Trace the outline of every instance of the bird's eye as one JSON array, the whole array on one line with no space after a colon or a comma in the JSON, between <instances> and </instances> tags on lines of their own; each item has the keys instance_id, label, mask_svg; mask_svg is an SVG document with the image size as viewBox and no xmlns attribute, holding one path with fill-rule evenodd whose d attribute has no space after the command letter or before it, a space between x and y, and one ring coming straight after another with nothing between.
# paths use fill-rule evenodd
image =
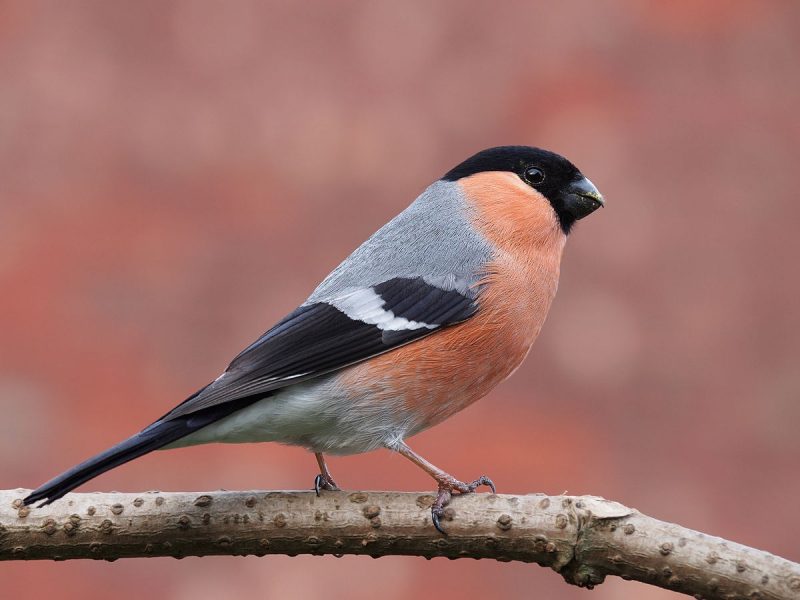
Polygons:
<instances>
[{"instance_id":1,"label":"bird's eye","mask_svg":"<svg viewBox=\"0 0 800 600\"><path fill-rule=\"evenodd\" d=\"M532 185L537 185L542 183L545 178L545 174L543 170L537 167L528 167L524 172L524 177L525 181Z\"/></svg>"}]
</instances>

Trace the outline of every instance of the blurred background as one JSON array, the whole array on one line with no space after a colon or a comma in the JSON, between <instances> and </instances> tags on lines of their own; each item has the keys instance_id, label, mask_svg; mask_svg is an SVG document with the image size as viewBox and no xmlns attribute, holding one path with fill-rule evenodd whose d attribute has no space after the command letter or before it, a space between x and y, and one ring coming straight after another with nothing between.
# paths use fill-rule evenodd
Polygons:
<instances>
[{"instance_id":1,"label":"blurred background","mask_svg":"<svg viewBox=\"0 0 800 600\"><path fill-rule=\"evenodd\" d=\"M528 143L565 153L600 187L609 207L579 224L567 247L558 297L540 339L522 369L481 402L410 442L417 451L460 478L489 473L503 492L589 493L617 500L651 515L800 560L797 542L800 444L800 306L797 161L800 148L800 4L788 1L437 2L292 2L147 1L137 2L0 2L0 332L0 488L32 487L139 429L217 375L231 357L305 298L320 279L365 238L456 163L485 146ZM585 598L554 572L530 565L404 558L220 558L0 564L0 594L64 598L260 598L397 599L417 596ZM92 481L81 490L308 489L317 471L313 456L299 449L267 444L199 447L149 455ZM427 476L401 457L379 452L329 461L338 482L348 489L431 490ZM592 592L592 598L668 599L673 593L613 579Z\"/></svg>"}]
</instances>

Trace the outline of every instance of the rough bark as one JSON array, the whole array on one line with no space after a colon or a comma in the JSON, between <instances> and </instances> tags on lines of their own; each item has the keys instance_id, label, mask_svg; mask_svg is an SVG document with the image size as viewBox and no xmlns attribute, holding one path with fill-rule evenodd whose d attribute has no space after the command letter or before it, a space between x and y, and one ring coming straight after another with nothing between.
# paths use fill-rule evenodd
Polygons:
<instances>
[{"instance_id":1,"label":"rough bark","mask_svg":"<svg viewBox=\"0 0 800 600\"><path fill-rule=\"evenodd\" d=\"M615 502L596 497L474 494L454 498L443 523L449 534L445 537L433 530L430 519L431 495L418 493L372 492L323 492L319 498L311 492L106 493L72 494L45 508L23 507L20 500L29 490L0 491L0 560L68 559L85 558L112 560L126 557L295 554L413 555L426 557L471 558L532 562L557 570L569 583L590 588L601 583L607 575L616 575L703 598L800 599L800 565L761 551L652 518Z\"/></svg>"}]
</instances>

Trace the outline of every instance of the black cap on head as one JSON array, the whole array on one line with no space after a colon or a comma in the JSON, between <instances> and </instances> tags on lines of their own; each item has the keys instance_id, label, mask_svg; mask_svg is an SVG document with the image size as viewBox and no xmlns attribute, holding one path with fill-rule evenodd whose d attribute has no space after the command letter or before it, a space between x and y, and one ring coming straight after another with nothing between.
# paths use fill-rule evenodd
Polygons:
<instances>
[{"instance_id":1,"label":"black cap on head","mask_svg":"<svg viewBox=\"0 0 800 600\"><path fill-rule=\"evenodd\" d=\"M549 200L559 219L561 227L568 234L574 222L586 216L604 204L603 198L591 182L567 159L555 153L534 147L522 146L503 146L484 150L467 159L444 175L443 180L454 181L478 173L492 171L506 171L514 173Z\"/></svg>"}]
</instances>

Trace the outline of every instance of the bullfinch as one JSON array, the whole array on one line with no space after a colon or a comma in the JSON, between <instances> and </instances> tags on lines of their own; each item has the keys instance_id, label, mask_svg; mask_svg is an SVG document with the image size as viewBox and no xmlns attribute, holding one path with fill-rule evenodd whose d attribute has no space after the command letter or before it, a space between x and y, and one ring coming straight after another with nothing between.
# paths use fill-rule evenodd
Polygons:
<instances>
[{"instance_id":1,"label":"bullfinch","mask_svg":"<svg viewBox=\"0 0 800 600\"><path fill-rule=\"evenodd\" d=\"M453 493L468 493L483 485L495 487L485 475L469 483L461 482L414 452L405 441L472 404L510 375L524 360L542 327L557 289L563 247L573 224L605 204L600 192L571 162L556 153L528 146L505 146L484 150L462 162L428 187L412 204L372 235L321 282L306 301L241 352L220 376L138 433L43 484L24 499L25 506L41 500L45 506L98 475L152 451L215 442L277 442L305 447L315 454L319 469L314 489L338 490L323 454L348 455L387 447L412 461L435 479L439 491L431 509L433 525L442 532L439 520Z\"/></svg>"}]
</instances>

